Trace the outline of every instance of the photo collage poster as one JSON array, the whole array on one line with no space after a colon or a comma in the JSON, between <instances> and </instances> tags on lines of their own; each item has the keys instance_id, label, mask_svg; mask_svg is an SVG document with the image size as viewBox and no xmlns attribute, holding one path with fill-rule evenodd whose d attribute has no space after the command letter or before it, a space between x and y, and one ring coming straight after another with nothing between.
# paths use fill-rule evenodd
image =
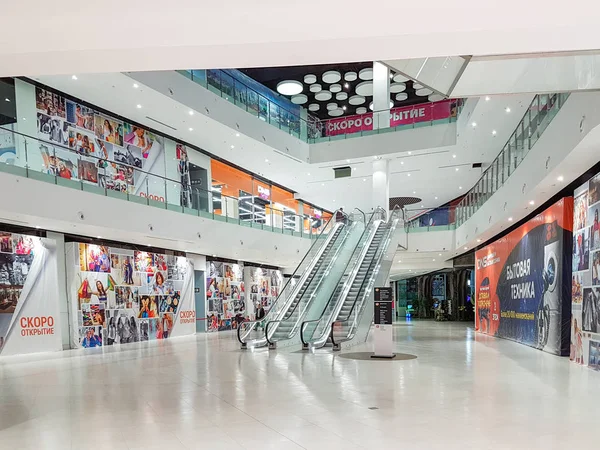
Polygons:
<instances>
[{"instance_id":1,"label":"photo collage poster","mask_svg":"<svg viewBox=\"0 0 600 450\"><path fill-rule=\"evenodd\" d=\"M11 321L19 303L24 285L30 270L34 257L34 249L40 238L26 235L4 232L0 232L0 353L4 346Z\"/></svg>"},{"instance_id":2,"label":"photo collage poster","mask_svg":"<svg viewBox=\"0 0 600 450\"><path fill-rule=\"evenodd\" d=\"M247 274L250 292L250 301L252 305L251 311L253 319L255 317L260 304L264 309L266 314L279 295L283 286L283 276L281 271L277 270L254 267L247 268Z\"/></svg>"},{"instance_id":3,"label":"photo collage poster","mask_svg":"<svg viewBox=\"0 0 600 450\"><path fill-rule=\"evenodd\" d=\"M596 370L600 370L600 298L600 174L598 174L576 190L574 196L572 288L571 346L570 359L578 364L586 365Z\"/></svg>"},{"instance_id":4,"label":"photo collage poster","mask_svg":"<svg viewBox=\"0 0 600 450\"><path fill-rule=\"evenodd\" d=\"M187 263L184 257L97 245L79 243L78 248L79 264L77 269L77 327L79 331L78 340L80 346L86 348L153 340L166 339L170 336L180 308L182 289L187 270Z\"/></svg>"},{"instance_id":5,"label":"photo collage poster","mask_svg":"<svg viewBox=\"0 0 600 450\"><path fill-rule=\"evenodd\" d=\"M48 143L40 142L39 149L42 160L42 172L67 179L78 180L104 188L125 193L136 194L141 188L146 189L146 175L139 170L151 172L157 158L162 158L163 173L159 174L164 176L164 139L144 129L116 119L50 91L36 87L35 92L36 101L38 137Z\"/></svg>"},{"instance_id":6,"label":"photo collage poster","mask_svg":"<svg viewBox=\"0 0 600 450\"><path fill-rule=\"evenodd\" d=\"M214 261L207 261L207 290L206 294L207 328L208 332L224 331L228 330L237 329L238 325L246 320L246 296L244 278L244 268L243 264L237 264Z\"/></svg>"}]
</instances>

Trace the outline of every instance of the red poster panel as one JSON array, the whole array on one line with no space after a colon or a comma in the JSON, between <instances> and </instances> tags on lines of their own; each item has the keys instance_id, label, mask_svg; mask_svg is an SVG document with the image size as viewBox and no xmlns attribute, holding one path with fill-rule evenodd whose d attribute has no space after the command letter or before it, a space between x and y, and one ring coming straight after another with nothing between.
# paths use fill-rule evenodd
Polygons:
<instances>
[{"instance_id":1,"label":"red poster panel","mask_svg":"<svg viewBox=\"0 0 600 450\"><path fill-rule=\"evenodd\" d=\"M573 197L562 199L515 230L495 242L476 252L476 330L487 334L509 339L559 355L569 355L569 340L571 297L571 250L573 207Z\"/></svg>"}]
</instances>

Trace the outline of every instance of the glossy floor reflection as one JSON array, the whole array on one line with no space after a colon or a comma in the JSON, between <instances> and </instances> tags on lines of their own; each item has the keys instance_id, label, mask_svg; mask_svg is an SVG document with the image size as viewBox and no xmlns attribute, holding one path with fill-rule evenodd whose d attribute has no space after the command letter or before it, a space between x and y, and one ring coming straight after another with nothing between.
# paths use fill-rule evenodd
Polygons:
<instances>
[{"instance_id":1,"label":"glossy floor reflection","mask_svg":"<svg viewBox=\"0 0 600 450\"><path fill-rule=\"evenodd\" d=\"M474 334L465 324L424 322L394 326L397 351L417 355L417 359L392 363L335 358L328 350L314 354L259 351L241 352L233 334L207 335L125 347L31 356L0 359L0 448L39 449L282 449L378 449L407 448L430 449L556 449L572 445L597 447L597 421L600 398L600 373L569 363L568 358L559 358L511 342ZM369 343L349 351L369 351Z\"/></svg>"}]
</instances>

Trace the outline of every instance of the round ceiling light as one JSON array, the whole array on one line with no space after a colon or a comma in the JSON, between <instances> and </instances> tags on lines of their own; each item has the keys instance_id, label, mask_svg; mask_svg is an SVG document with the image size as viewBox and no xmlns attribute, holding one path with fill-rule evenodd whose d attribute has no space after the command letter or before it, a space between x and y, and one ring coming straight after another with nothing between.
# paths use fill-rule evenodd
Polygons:
<instances>
[{"instance_id":1,"label":"round ceiling light","mask_svg":"<svg viewBox=\"0 0 600 450\"><path fill-rule=\"evenodd\" d=\"M327 71L323 73L322 78L322 80L326 83L330 84L339 82L341 80L341 76L340 72L332 70L331 71Z\"/></svg>"},{"instance_id":2,"label":"round ceiling light","mask_svg":"<svg viewBox=\"0 0 600 450\"><path fill-rule=\"evenodd\" d=\"M301 93L303 89L303 85L299 81L291 80L285 80L277 84L277 90L280 94L290 96L295 95Z\"/></svg>"},{"instance_id":3,"label":"round ceiling light","mask_svg":"<svg viewBox=\"0 0 600 450\"><path fill-rule=\"evenodd\" d=\"M312 84L316 82L317 80L317 79L316 75L312 74L308 74L304 76L304 82L307 84Z\"/></svg>"},{"instance_id":4,"label":"round ceiling light","mask_svg":"<svg viewBox=\"0 0 600 450\"><path fill-rule=\"evenodd\" d=\"M336 93L341 91L342 90L342 86L339 84L332 84L329 89L332 93Z\"/></svg>"},{"instance_id":5,"label":"round ceiling light","mask_svg":"<svg viewBox=\"0 0 600 450\"><path fill-rule=\"evenodd\" d=\"M427 96L432 94L433 92L431 89L427 88L421 88L416 91L416 95L421 96Z\"/></svg>"},{"instance_id":6,"label":"round ceiling light","mask_svg":"<svg viewBox=\"0 0 600 450\"><path fill-rule=\"evenodd\" d=\"M329 116L335 117L339 117L339 116L343 115L344 111L340 108L335 109L331 110L328 112Z\"/></svg>"},{"instance_id":7,"label":"round ceiling light","mask_svg":"<svg viewBox=\"0 0 600 450\"><path fill-rule=\"evenodd\" d=\"M356 114L365 114L367 111L368 110L364 107L360 107L356 109Z\"/></svg>"},{"instance_id":8,"label":"round ceiling light","mask_svg":"<svg viewBox=\"0 0 600 450\"><path fill-rule=\"evenodd\" d=\"M327 101L331 99L332 97L332 95L330 91L326 90L321 90L315 94L315 99L319 101Z\"/></svg>"},{"instance_id":9,"label":"round ceiling light","mask_svg":"<svg viewBox=\"0 0 600 450\"><path fill-rule=\"evenodd\" d=\"M372 96L373 94L373 82L371 81L363 81L357 85L355 89L356 93L357 94L363 96Z\"/></svg>"},{"instance_id":10,"label":"round ceiling light","mask_svg":"<svg viewBox=\"0 0 600 450\"><path fill-rule=\"evenodd\" d=\"M345 92L338 92L335 97L337 101L338 100L343 101L347 99L348 99L348 94Z\"/></svg>"},{"instance_id":11,"label":"round ceiling light","mask_svg":"<svg viewBox=\"0 0 600 450\"><path fill-rule=\"evenodd\" d=\"M406 85L403 83L394 83L390 85L390 92L393 93L398 93L402 92L406 90Z\"/></svg>"},{"instance_id":12,"label":"round ceiling light","mask_svg":"<svg viewBox=\"0 0 600 450\"><path fill-rule=\"evenodd\" d=\"M395 98L396 98L397 101L403 101L407 99L408 98L408 94L404 92L400 93L398 93Z\"/></svg>"},{"instance_id":13,"label":"round ceiling light","mask_svg":"<svg viewBox=\"0 0 600 450\"><path fill-rule=\"evenodd\" d=\"M423 88L423 85L420 84L416 82L413 82L413 89L418 90Z\"/></svg>"},{"instance_id":14,"label":"round ceiling light","mask_svg":"<svg viewBox=\"0 0 600 450\"><path fill-rule=\"evenodd\" d=\"M308 101L308 97L304 94L300 94L292 96L291 101L292 103L297 104L304 104Z\"/></svg>"},{"instance_id":15,"label":"round ceiling light","mask_svg":"<svg viewBox=\"0 0 600 450\"><path fill-rule=\"evenodd\" d=\"M315 93L322 90L322 88L321 84L316 83L309 86L310 93L311 92Z\"/></svg>"},{"instance_id":16,"label":"round ceiling light","mask_svg":"<svg viewBox=\"0 0 600 450\"><path fill-rule=\"evenodd\" d=\"M445 98L440 94L434 93L428 96L428 100L431 102L435 102L443 100Z\"/></svg>"},{"instance_id":17,"label":"round ceiling light","mask_svg":"<svg viewBox=\"0 0 600 450\"><path fill-rule=\"evenodd\" d=\"M362 96L358 95L353 95L355 96L351 96L348 101L350 105L361 105L365 103L366 99Z\"/></svg>"},{"instance_id":18,"label":"round ceiling light","mask_svg":"<svg viewBox=\"0 0 600 450\"><path fill-rule=\"evenodd\" d=\"M338 104L334 102L330 102L332 103L328 103L326 107L327 107L327 110L331 111L337 109L338 109Z\"/></svg>"},{"instance_id":19,"label":"round ceiling light","mask_svg":"<svg viewBox=\"0 0 600 450\"><path fill-rule=\"evenodd\" d=\"M389 104L389 108L393 108L394 104L394 102L390 100ZM369 107L370 110L373 110L373 102L370 102Z\"/></svg>"},{"instance_id":20,"label":"round ceiling light","mask_svg":"<svg viewBox=\"0 0 600 450\"><path fill-rule=\"evenodd\" d=\"M371 68L365 68L361 70L360 69L359 75L358 75L361 80L372 80L373 78L373 69Z\"/></svg>"},{"instance_id":21,"label":"round ceiling light","mask_svg":"<svg viewBox=\"0 0 600 450\"><path fill-rule=\"evenodd\" d=\"M308 108L309 111L318 111L320 109L320 105L316 103L313 103L309 105Z\"/></svg>"},{"instance_id":22,"label":"round ceiling light","mask_svg":"<svg viewBox=\"0 0 600 450\"><path fill-rule=\"evenodd\" d=\"M347 81L355 81L357 78L357 73L352 71L350 72L346 72L344 76L344 80Z\"/></svg>"},{"instance_id":23,"label":"round ceiling light","mask_svg":"<svg viewBox=\"0 0 600 450\"><path fill-rule=\"evenodd\" d=\"M409 79L409 78L399 73L398 73L393 76L393 81L397 83L402 83L410 80Z\"/></svg>"}]
</instances>

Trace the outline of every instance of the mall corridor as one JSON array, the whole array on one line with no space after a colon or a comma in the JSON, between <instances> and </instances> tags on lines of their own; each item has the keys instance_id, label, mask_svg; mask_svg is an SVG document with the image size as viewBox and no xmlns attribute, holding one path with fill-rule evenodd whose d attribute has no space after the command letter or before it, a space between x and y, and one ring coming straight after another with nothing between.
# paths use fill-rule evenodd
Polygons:
<instances>
[{"instance_id":1,"label":"mall corridor","mask_svg":"<svg viewBox=\"0 0 600 450\"><path fill-rule=\"evenodd\" d=\"M414 355L418 358L390 361L352 360L325 349L314 354L258 349L254 352L241 350L232 333L207 334L108 348L2 358L0 365L0 440L2 448L39 449L245 449L368 449L379 448L458 449L532 449L565 448L567 444L593 447L597 441L597 416L593 399L600 399L600 373L569 363L568 358L561 358L509 341L474 333L471 324L418 321L393 325L396 352ZM371 350L369 343L350 351Z\"/></svg>"}]
</instances>

